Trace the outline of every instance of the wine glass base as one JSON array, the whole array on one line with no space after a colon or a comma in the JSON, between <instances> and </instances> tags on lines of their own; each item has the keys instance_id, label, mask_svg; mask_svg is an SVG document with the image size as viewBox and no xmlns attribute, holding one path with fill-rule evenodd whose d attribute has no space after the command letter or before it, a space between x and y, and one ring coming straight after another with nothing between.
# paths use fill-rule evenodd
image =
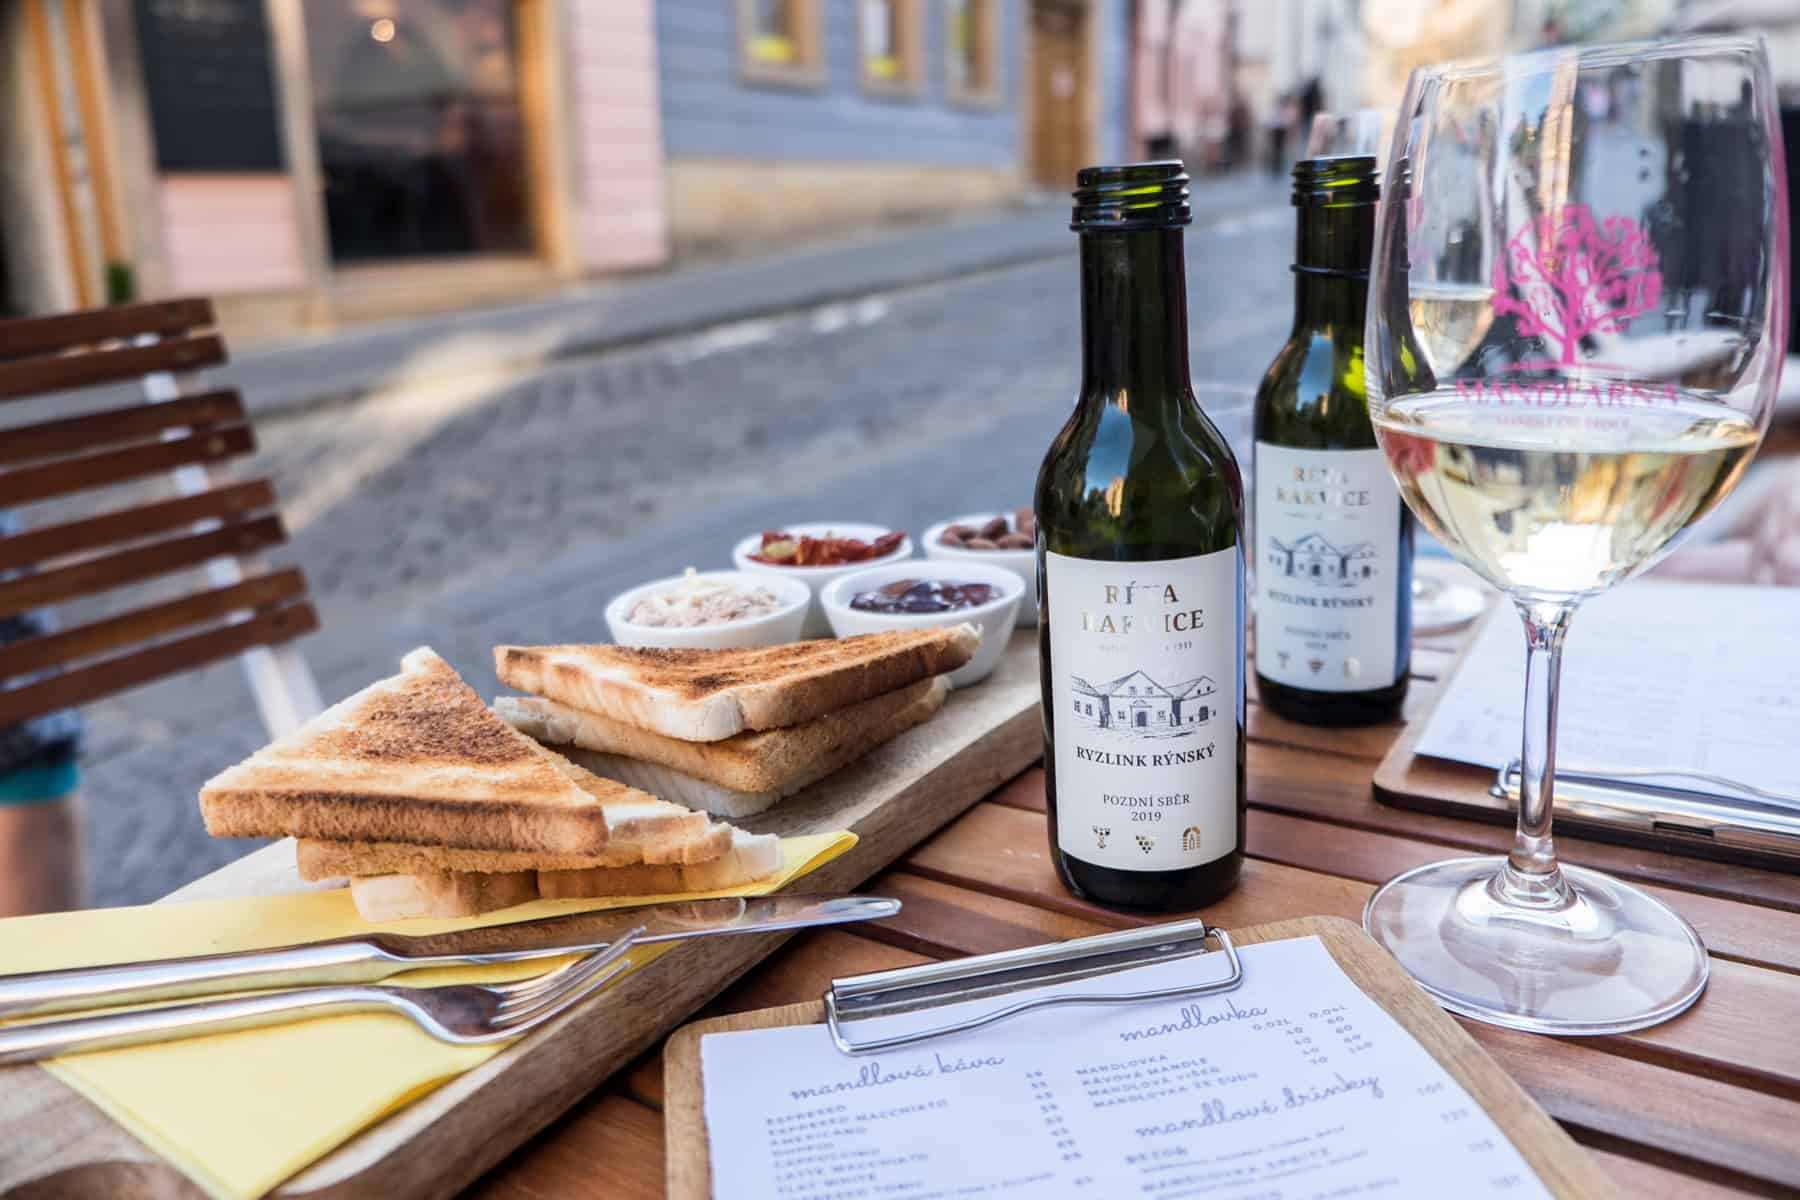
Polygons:
<instances>
[{"instance_id":1,"label":"wine glass base","mask_svg":"<svg viewBox=\"0 0 1800 1200\"><path fill-rule=\"evenodd\" d=\"M1583 867L1560 868L1573 893L1563 903L1530 910L1503 903L1491 886L1507 859L1485 855L1438 862L1403 873L1376 890L1364 909L1363 926L1429 994L1450 1011L1487 1023L1543 1034L1588 1035L1620 1033L1653 1025L1681 1013L1698 999L1708 982L1708 957L1696 932L1675 912L1640 890Z\"/></svg>"}]
</instances>

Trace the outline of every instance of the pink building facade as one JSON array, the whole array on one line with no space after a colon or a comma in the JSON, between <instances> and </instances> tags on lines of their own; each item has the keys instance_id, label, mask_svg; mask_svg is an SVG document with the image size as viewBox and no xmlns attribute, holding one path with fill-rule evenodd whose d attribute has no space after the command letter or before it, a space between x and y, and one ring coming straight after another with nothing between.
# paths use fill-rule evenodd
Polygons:
<instances>
[{"instance_id":1,"label":"pink building facade","mask_svg":"<svg viewBox=\"0 0 1800 1200\"><path fill-rule=\"evenodd\" d=\"M103 3L99 0L0 0L0 25L22 102L0 121L0 158L26 183L0 190L6 309L48 312L135 297L204 293L216 297L228 331L240 340L544 291L588 274L660 266L669 256L654 0L218 0L209 4Z\"/></svg>"}]
</instances>

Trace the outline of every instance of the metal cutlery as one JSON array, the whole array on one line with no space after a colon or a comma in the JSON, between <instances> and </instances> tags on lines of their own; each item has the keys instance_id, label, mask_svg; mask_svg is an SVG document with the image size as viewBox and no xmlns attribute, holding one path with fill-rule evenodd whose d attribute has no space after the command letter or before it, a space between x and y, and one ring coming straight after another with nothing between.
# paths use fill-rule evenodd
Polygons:
<instances>
[{"instance_id":1,"label":"metal cutlery","mask_svg":"<svg viewBox=\"0 0 1800 1200\"><path fill-rule=\"evenodd\" d=\"M422 968L517 961L587 952L608 947L628 929L641 927L640 943L654 943L720 934L750 934L860 921L890 916L899 911L900 901L880 897L787 894L672 902L588 912L423 935L380 932L270 949L0 976L0 1018L62 1012L221 993L306 985L370 983L400 972Z\"/></svg>"},{"instance_id":2,"label":"metal cutlery","mask_svg":"<svg viewBox=\"0 0 1800 1200\"><path fill-rule=\"evenodd\" d=\"M641 927L624 931L608 946L542 974L512 983L493 985L460 984L429 987L374 985L310 987L0 1027L0 1064L25 1063L59 1055L192 1037L351 1012L393 1012L407 1017L433 1038L458 1045L477 1045L520 1037L573 1007L627 969L623 957L644 931Z\"/></svg>"}]
</instances>

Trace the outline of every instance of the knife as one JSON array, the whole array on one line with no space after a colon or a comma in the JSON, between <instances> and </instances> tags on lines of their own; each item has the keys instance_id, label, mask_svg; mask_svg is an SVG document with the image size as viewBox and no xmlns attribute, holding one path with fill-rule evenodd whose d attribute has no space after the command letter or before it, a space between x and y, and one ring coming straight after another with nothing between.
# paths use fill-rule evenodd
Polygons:
<instances>
[{"instance_id":1,"label":"knife","mask_svg":"<svg viewBox=\"0 0 1800 1200\"><path fill-rule=\"evenodd\" d=\"M590 951L604 947L627 930L644 926L636 944L660 943L721 934L754 934L890 917L901 909L899 900L874 896L788 894L668 902L577 913L424 935L377 932L285 947L0 976L0 1017L42 1014L276 987L372 982L414 969L522 961Z\"/></svg>"}]
</instances>

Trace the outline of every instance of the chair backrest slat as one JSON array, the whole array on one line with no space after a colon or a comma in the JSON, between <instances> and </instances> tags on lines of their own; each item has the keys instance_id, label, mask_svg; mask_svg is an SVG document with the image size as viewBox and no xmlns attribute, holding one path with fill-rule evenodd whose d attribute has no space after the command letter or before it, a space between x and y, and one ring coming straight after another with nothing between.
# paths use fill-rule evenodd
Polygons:
<instances>
[{"instance_id":1,"label":"chair backrest slat","mask_svg":"<svg viewBox=\"0 0 1800 1200\"><path fill-rule=\"evenodd\" d=\"M164 338L216 324L212 302L204 298L179 298L12 320L0 326L0 359L32 355L60 353L74 348L150 335Z\"/></svg>"},{"instance_id":2,"label":"chair backrest slat","mask_svg":"<svg viewBox=\"0 0 1800 1200\"><path fill-rule=\"evenodd\" d=\"M0 436L0 466L93 450L98 447L156 437L168 430L240 423L246 418L241 398L234 390L220 390L188 396L162 403L136 405L7 429Z\"/></svg>"},{"instance_id":3,"label":"chair backrest slat","mask_svg":"<svg viewBox=\"0 0 1800 1200\"><path fill-rule=\"evenodd\" d=\"M0 360L0 399L10 399L138 379L149 373L190 371L226 362L223 342L215 334L177 337L142 346L124 346L79 354L59 354Z\"/></svg>"},{"instance_id":4,"label":"chair backrest slat","mask_svg":"<svg viewBox=\"0 0 1800 1200\"><path fill-rule=\"evenodd\" d=\"M225 525L217 530L159 541L149 545L88 559L69 566L41 571L0 583L0 616L16 615L27 610L129 585L203 564L214 558L255 553L286 540L279 517L269 516Z\"/></svg>"},{"instance_id":5,"label":"chair backrest slat","mask_svg":"<svg viewBox=\"0 0 1800 1200\"><path fill-rule=\"evenodd\" d=\"M12 678L75 663L210 621L221 620L235 613L264 610L305 596L305 578L297 568L289 568L224 587L198 593L0 647L0 678Z\"/></svg>"},{"instance_id":6,"label":"chair backrest slat","mask_svg":"<svg viewBox=\"0 0 1800 1200\"><path fill-rule=\"evenodd\" d=\"M284 644L318 626L301 570L268 570L261 554L286 540L274 489L266 479L234 481L216 468L257 448L245 403L234 390L205 390L197 371L227 361L211 301L195 297L0 322L0 399L20 423L0 430L0 513L28 506L25 528L0 536L0 620L44 608L82 602L54 630L0 645L0 727L238 654L258 652L249 672L257 703L271 729L293 727L322 704L303 661ZM100 395L47 402L39 398L75 389L106 386ZM140 403L117 398L129 382Z\"/></svg>"},{"instance_id":7,"label":"chair backrest slat","mask_svg":"<svg viewBox=\"0 0 1800 1200\"><path fill-rule=\"evenodd\" d=\"M136 507L117 510L90 517L0 537L0 571L20 569L187 527L204 520L241 518L249 513L275 507L275 493L267 480L256 480Z\"/></svg>"},{"instance_id":8,"label":"chair backrest slat","mask_svg":"<svg viewBox=\"0 0 1800 1200\"><path fill-rule=\"evenodd\" d=\"M282 643L318 629L317 614L309 603L300 603L259 613L251 618L153 645L90 665L66 670L39 681L0 691L0 727L61 707L79 705L163 677L228 658L255 647Z\"/></svg>"},{"instance_id":9,"label":"chair backrest slat","mask_svg":"<svg viewBox=\"0 0 1800 1200\"><path fill-rule=\"evenodd\" d=\"M194 433L186 436L50 462L0 473L0 507L11 507L165 473L186 465L215 463L254 452L255 442L250 425L240 425Z\"/></svg>"}]
</instances>

